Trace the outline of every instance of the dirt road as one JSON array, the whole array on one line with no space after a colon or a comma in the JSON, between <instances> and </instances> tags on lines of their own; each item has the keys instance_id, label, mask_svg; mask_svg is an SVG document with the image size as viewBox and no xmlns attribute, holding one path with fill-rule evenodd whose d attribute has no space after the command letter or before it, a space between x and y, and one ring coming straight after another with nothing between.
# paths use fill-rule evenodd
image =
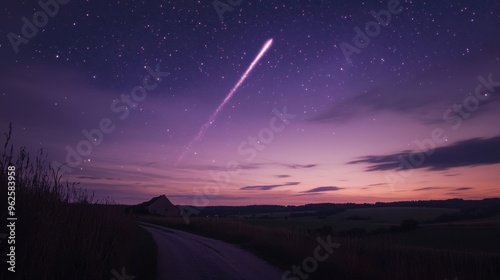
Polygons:
<instances>
[{"instance_id":1,"label":"dirt road","mask_svg":"<svg viewBox=\"0 0 500 280\"><path fill-rule=\"evenodd\" d=\"M141 223L142 226L150 232L155 240L158 247L158 280L251 280L263 280L272 279L277 280L281 279L282 271L251 254L241 249L237 246L217 240L211 239L180 231L149 224Z\"/></svg>"}]
</instances>

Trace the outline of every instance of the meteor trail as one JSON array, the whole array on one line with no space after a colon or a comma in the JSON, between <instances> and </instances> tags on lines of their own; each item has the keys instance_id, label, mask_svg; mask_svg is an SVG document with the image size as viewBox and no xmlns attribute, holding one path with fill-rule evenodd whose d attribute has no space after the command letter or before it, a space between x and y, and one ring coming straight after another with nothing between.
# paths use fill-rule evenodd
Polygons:
<instances>
[{"instance_id":1,"label":"meteor trail","mask_svg":"<svg viewBox=\"0 0 500 280\"><path fill-rule=\"evenodd\" d=\"M218 114L229 101L234 94L248 76L258 62L270 47L272 45L273 39L269 39L264 45L259 53L250 65L249 67L230 91L227 95L223 101L209 118L206 123L202 126L200 130L197 134L189 143L183 151L175 164L177 165L181 162L187 152L193 144L199 140L213 123L215 121Z\"/></svg>"}]
</instances>

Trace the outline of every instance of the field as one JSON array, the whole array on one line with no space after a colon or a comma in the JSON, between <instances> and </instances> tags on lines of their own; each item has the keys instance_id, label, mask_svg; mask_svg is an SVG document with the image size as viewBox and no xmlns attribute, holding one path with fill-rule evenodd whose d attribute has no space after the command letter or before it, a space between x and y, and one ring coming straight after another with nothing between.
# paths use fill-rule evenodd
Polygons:
<instances>
[{"instance_id":1,"label":"field","mask_svg":"<svg viewBox=\"0 0 500 280\"><path fill-rule=\"evenodd\" d=\"M457 212L458 209L435 208L417 207L381 207L379 208L367 208L349 209L344 212L332 215L329 219L334 220L346 220L351 217L368 218L370 222L377 223L399 224L402 220L410 218L423 221L436 217L445 213L450 213Z\"/></svg>"},{"instance_id":2,"label":"field","mask_svg":"<svg viewBox=\"0 0 500 280\"><path fill-rule=\"evenodd\" d=\"M261 225L269 227L282 227L291 229L306 230L312 230L328 226L332 227L335 232L349 230L353 228L359 228L367 231L399 225L405 219L411 218L420 221L424 221L438 216L445 213L450 213L457 212L457 209L415 207L382 207L378 208L369 208L347 209L345 212L338 213L319 220L316 216L308 217L290 217L290 213L267 213L256 215L256 219L249 219L248 216L238 216L245 218L250 224Z\"/></svg>"},{"instance_id":3,"label":"field","mask_svg":"<svg viewBox=\"0 0 500 280\"><path fill-rule=\"evenodd\" d=\"M398 225L405 219L411 218L420 221L425 221L446 213L454 213L459 209L413 207L382 207L380 208L369 208L349 209L341 213L335 214L323 219L315 217L283 218L287 215L283 213L276 215L269 213L262 215L269 218L263 219L244 219L245 222L255 225L270 227L279 227L287 229L302 231L310 231L319 230L326 226L331 228L333 233L339 233L353 229L362 229L368 232L380 229L387 229ZM500 233L500 217L496 216L491 218L472 221L461 221L452 223L430 224L422 224L418 230L403 232L392 232L384 233L394 242L402 245L428 248L500 254L500 242L496 241Z\"/></svg>"},{"instance_id":4,"label":"field","mask_svg":"<svg viewBox=\"0 0 500 280\"><path fill-rule=\"evenodd\" d=\"M267 214L265 219L225 218L193 218L188 225L182 218L136 217L140 220L179 229L237 244L285 270L311 256L318 243L316 239L320 237L324 239L331 237L333 241L342 244L327 261L320 264L318 270L314 272L312 279L455 279L497 279L500 274L500 249L497 239L500 229L494 220L490 223L483 222L481 227L463 223L423 225L416 229L407 231L397 230L381 232L377 234L340 234L344 230L349 230L353 226L363 228L395 227L395 222L404 216L399 209L380 209L376 211L368 211L374 209L354 209L354 211L321 219L314 217L288 218L272 218ZM440 214L457 210L443 209L410 208L402 210L413 218L428 219ZM352 215L370 215L376 222L365 220L359 221L341 220ZM325 231L325 226L332 226L332 232ZM393 223L379 223L384 221Z\"/></svg>"},{"instance_id":5,"label":"field","mask_svg":"<svg viewBox=\"0 0 500 280\"><path fill-rule=\"evenodd\" d=\"M357 219L362 220L369 220L374 223L399 224L402 220L410 218L422 221L433 218L445 213L450 213L457 212L458 209L439 208L419 207L379 207L375 208L366 208L348 209L340 213L331 215L326 218L329 221L338 221L353 220ZM291 214L301 214L303 213L283 212L279 212L275 213L264 213L256 215L257 219L265 217L267 219L289 218L298 221L303 220L310 221L311 217L299 217L295 218L291 217ZM240 215L236 217L247 218L251 218L251 215Z\"/></svg>"}]
</instances>

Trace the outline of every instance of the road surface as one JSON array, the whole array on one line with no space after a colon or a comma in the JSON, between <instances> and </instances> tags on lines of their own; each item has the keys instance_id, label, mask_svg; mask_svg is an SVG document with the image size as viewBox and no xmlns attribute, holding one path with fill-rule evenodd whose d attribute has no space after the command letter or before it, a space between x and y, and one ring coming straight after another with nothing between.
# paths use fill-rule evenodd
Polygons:
<instances>
[{"instance_id":1,"label":"road surface","mask_svg":"<svg viewBox=\"0 0 500 280\"><path fill-rule=\"evenodd\" d=\"M255 280L280 280L283 272L277 268L269 264L235 245L229 244L221 241L203 237L185 232L171 229L151 224L141 223L142 226L151 233L158 247L158 263L157 280L164 280Z\"/></svg>"}]
</instances>

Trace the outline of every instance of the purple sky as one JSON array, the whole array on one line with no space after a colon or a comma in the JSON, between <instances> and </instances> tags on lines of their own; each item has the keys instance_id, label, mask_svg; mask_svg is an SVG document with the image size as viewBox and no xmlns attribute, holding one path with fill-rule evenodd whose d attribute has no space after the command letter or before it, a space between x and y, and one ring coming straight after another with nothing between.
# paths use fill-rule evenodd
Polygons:
<instances>
[{"instance_id":1,"label":"purple sky","mask_svg":"<svg viewBox=\"0 0 500 280\"><path fill-rule=\"evenodd\" d=\"M244 1L232 11L225 11L222 23L212 2L182 4L165 1L144 4L137 1L102 3L71 1L60 9L35 36L17 46L17 54L9 39L10 32L22 36L23 16L31 20L36 11L43 9L34 2L5 4L6 17L0 20L4 36L0 46L0 129L4 132L12 121L15 146L25 146L33 152L42 147L49 155L49 162L67 163L65 177L96 193L97 198L111 197L118 203L138 203L164 193L176 204L214 205L297 204L323 202L365 202L455 198L476 199L499 196L500 130L500 47L496 27L500 25L500 2L449 1L413 3L401 0L400 9L368 44L346 58L342 50L347 44L354 48L355 29L375 20L370 11L386 10L389 1L370 3L355 1L306 1L287 3L280 1ZM273 44L202 137L191 146L177 166L176 161L250 65L266 41L272 38ZM91 131L92 145L82 130Z\"/></svg>"}]
</instances>

